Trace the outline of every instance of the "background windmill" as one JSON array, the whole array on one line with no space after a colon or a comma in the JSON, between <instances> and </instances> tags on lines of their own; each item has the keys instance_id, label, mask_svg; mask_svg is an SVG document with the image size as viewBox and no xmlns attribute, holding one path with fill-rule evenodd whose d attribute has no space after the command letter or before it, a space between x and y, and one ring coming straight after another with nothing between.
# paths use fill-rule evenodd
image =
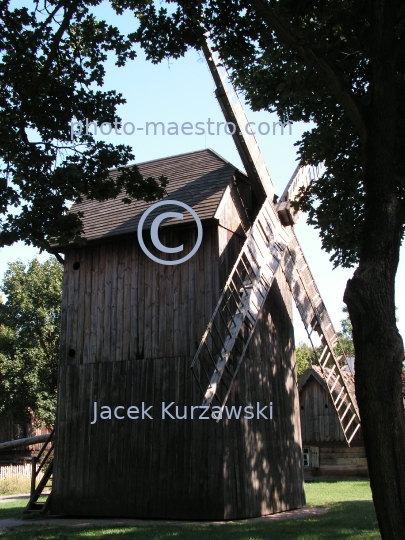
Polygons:
<instances>
[{"instance_id":1,"label":"background windmill","mask_svg":"<svg viewBox=\"0 0 405 540\"><path fill-rule=\"evenodd\" d=\"M125 206L120 199L102 202L86 200L71 209L83 212L84 234L88 245L54 248L65 253L65 263L57 422L52 495L47 504L57 514L200 519L231 519L256 516L303 506L305 499L303 484L297 381L294 366L292 317L290 288L310 335L316 329L325 341L321 364L331 387L342 386L335 404L349 441L357 427L357 411L342 373L343 364L333 355L334 331L290 224L296 219L288 201L310 180L311 168L296 171L277 209L273 202L273 187L254 137L242 134L247 121L236 95L229 96L208 47L205 51L217 86L217 95L226 118L238 126L234 136L247 172L247 176L209 149L139 164L143 176L168 176L168 197L188 204L199 215L204 227L203 242L196 255L181 265L164 266L153 261L138 247L137 226L148 205L139 201ZM193 218L185 211L183 220L173 219L160 226L159 239L166 246L184 245L185 251L193 249L197 233ZM202 391L205 407L218 405L226 414L221 422L192 419L191 406L198 410ZM246 406L254 410L265 405L266 413L252 418L241 417L240 410ZM94 423L94 403L109 410ZM172 417L163 417L159 408L173 402ZM154 249L148 231L148 221L144 231L144 241L152 253ZM151 419L141 414L144 406L154 410Z\"/></svg>"}]
</instances>

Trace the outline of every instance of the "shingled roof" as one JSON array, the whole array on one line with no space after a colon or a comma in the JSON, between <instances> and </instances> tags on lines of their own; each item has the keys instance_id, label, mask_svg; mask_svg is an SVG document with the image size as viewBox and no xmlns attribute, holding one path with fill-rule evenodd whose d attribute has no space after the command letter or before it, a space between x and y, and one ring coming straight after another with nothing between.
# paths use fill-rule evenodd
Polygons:
<instances>
[{"instance_id":1,"label":"shingled roof","mask_svg":"<svg viewBox=\"0 0 405 540\"><path fill-rule=\"evenodd\" d=\"M166 191L168 195L164 199L174 199L185 203L195 210L201 221L213 218L226 188L230 182L237 168L210 149L201 150L146 162L138 164L139 170L144 177L152 176L156 178L162 175L166 176L169 181ZM84 237L88 240L96 240L136 232L138 223L142 215L151 204L141 201L134 201L129 204L123 204L122 199L126 195L122 194L115 199L100 202L93 200L85 200L81 203L72 205L70 212L83 211ZM177 222L185 223L193 220L190 214L184 209L184 220L170 220L171 225ZM182 211L177 207L167 206L164 211ZM153 219L152 214L145 224L145 229L149 226Z\"/></svg>"}]
</instances>

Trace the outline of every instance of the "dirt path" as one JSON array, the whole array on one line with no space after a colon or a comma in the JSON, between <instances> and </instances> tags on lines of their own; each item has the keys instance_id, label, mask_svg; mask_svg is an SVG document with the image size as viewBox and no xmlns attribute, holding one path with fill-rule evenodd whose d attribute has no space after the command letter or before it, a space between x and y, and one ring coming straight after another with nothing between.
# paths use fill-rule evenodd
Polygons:
<instances>
[{"instance_id":1,"label":"dirt path","mask_svg":"<svg viewBox=\"0 0 405 540\"><path fill-rule=\"evenodd\" d=\"M70 527L82 527L105 526L115 525L120 526L142 526L173 525L177 526L184 525L196 525L200 526L215 525L224 525L236 523L247 523L264 522L302 518L325 514L329 510L322 507L305 507L296 510L254 518L231 521L218 521L214 522L204 521L199 522L193 521L158 520L115 518L62 518L50 516L39 519L35 518L31 519L0 519L0 532L11 527L30 525L54 525ZM17 495L13 496L0 497L0 503L13 502L28 498L28 495Z\"/></svg>"}]
</instances>

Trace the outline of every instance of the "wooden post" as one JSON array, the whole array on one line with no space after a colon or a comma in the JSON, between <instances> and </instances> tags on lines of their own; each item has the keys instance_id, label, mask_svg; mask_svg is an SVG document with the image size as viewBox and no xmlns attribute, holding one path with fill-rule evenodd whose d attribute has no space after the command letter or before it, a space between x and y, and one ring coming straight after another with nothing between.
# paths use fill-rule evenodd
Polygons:
<instances>
[{"instance_id":1,"label":"wooden post","mask_svg":"<svg viewBox=\"0 0 405 540\"><path fill-rule=\"evenodd\" d=\"M37 459L34 455L32 458L32 466L31 485L31 497L32 497L35 491L36 483L36 467Z\"/></svg>"}]
</instances>

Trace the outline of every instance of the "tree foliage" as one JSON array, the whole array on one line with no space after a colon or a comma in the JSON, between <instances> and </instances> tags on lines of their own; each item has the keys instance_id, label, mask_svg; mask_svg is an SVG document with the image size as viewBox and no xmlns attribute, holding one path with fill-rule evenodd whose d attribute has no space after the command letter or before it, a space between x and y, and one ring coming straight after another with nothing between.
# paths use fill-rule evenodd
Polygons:
<instances>
[{"instance_id":1,"label":"tree foliage","mask_svg":"<svg viewBox=\"0 0 405 540\"><path fill-rule=\"evenodd\" d=\"M63 267L54 259L50 259L42 264L35 258L27 266L18 260L9 264L0 287L6 298L0 305L0 417L12 417L17 423L24 423L33 412L36 423L53 426L55 418L57 374L59 350L60 308L62 293L62 281Z\"/></svg>"},{"instance_id":2,"label":"tree foliage","mask_svg":"<svg viewBox=\"0 0 405 540\"><path fill-rule=\"evenodd\" d=\"M343 307L342 312L347 316L340 321L341 326L341 330L338 332L339 342L336 347L336 351L338 355L343 355L353 358L355 357L354 345L353 340L353 330L348 311L347 307Z\"/></svg>"},{"instance_id":3,"label":"tree foliage","mask_svg":"<svg viewBox=\"0 0 405 540\"><path fill-rule=\"evenodd\" d=\"M9 1L1 0L0 8L0 246L9 245L20 239L42 248L48 248L51 242L57 240L60 245L78 239L82 230L80 215L68 212L69 201L77 201L84 197L102 200L116 196L123 188L127 195L124 202L129 202L132 198L150 201L162 196L166 179L142 178L136 166L124 167L134 156L129 146L110 144L94 140L94 136L76 133L72 141L69 123L73 120L115 123L117 105L125 102L124 97L113 90L100 91L105 72L103 64L110 52L115 54L117 65L121 66L135 55L130 37L121 34L117 28L95 17L90 11L99 1L40 0L32 2L31 7L12 8ZM118 14L122 14L124 8L130 7L136 12L139 6L146 7L146 0L118 2L114 0L110 3ZM119 170L114 178L108 174L113 167Z\"/></svg>"},{"instance_id":4,"label":"tree foliage","mask_svg":"<svg viewBox=\"0 0 405 540\"><path fill-rule=\"evenodd\" d=\"M316 363L316 359L313 348L309 345L303 342L300 342L297 347L295 352L296 356L297 376L299 377L310 367L311 363Z\"/></svg>"},{"instance_id":5,"label":"tree foliage","mask_svg":"<svg viewBox=\"0 0 405 540\"><path fill-rule=\"evenodd\" d=\"M326 167L322 177L302 194L300 204L309 214L309 222L319 229L324 249L329 252L336 265L353 266L359 259L365 212L364 162L362 137L368 127L366 123L372 100L370 61L372 36L370 3L366 1L295 2L290 0L264 2L264 0L231 2L218 0L201 2L172 2L178 6L173 14L153 3L146 6L136 36L153 62L159 62L167 56L179 57L191 46L198 49L204 32L209 31L211 40L231 73L233 81L242 92L253 110L276 111L282 120L313 122L316 126L304 134L298 148L301 163L317 165L324 162ZM399 98L396 104L395 187L401 206L402 236L405 222L405 131L405 100ZM395 48L397 57L397 83L399 95L404 95L405 85L404 4L397 3L393 16L398 41Z\"/></svg>"}]
</instances>

